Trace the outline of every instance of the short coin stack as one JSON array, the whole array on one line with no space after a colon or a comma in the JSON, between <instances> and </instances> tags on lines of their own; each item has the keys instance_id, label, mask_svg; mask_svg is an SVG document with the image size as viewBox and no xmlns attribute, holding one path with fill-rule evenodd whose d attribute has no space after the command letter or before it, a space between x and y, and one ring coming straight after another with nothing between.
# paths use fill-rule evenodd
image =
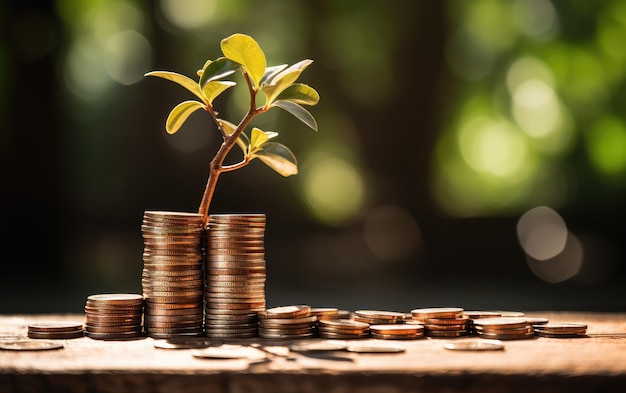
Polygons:
<instances>
[{"instance_id":1,"label":"short coin stack","mask_svg":"<svg viewBox=\"0 0 626 393\"><path fill-rule=\"evenodd\" d=\"M357 339L369 337L369 323L346 319L338 319L336 320L318 320L318 333L321 338L334 339Z\"/></svg>"},{"instance_id":2,"label":"short coin stack","mask_svg":"<svg viewBox=\"0 0 626 393\"><path fill-rule=\"evenodd\" d=\"M401 340L416 339L424 337L424 326L417 324L384 324L380 325L370 325L369 329L372 337L379 339Z\"/></svg>"},{"instance_id":3,"label":"short coin stack","mask_svg":"<svg viewBox=\"0 0 626 393\"><path fill-rule=\"evenodd\" d=\"M205 335L210 338L241 338L256 337L258 333L258 321L257 312L265 310L265 286L266 274L264 246L264 235L266 220L264 214L219 214L210 216L206 233L206 252L205 259L206 277L205 300Z\"/></svg>"},{"instance_id":4,"label":"short coin stack","mask_svg":"<svg viewBox=\"0 0 626 393\"><path fill-rule=\"evenodd\" d=\"M84 336L84 331L81 323L69 323L59 322L57 323L34 323L28 325L28 337L35 339L70 339L82 337Z\"/></svg>"},{"instance_id":5,"label":"short coin stack","mask_svg":"<svg viewBox=\"0 0 626 393\"><path fill-rule=\"evenodd\" d=\"M310 310L311 315L316 315L318 320L323 319L339 319L339 311L337 308L327 307L317 307L315 308L311 308L311 312Z\"/></svg>"},{"instance_id":6,"label":"short coin stack","mask_svg":"<svg viewBox=\"0 0 626 393\"><path fill-rule=\"evenodd\" d=\"M363 322L367 323L371 325L380 324L389 324L402 323L406 316L404 313L390 311L374 310L356 310L354 313L355 315L353 319L359 322Z\"/></svg>"},{"instance_id":7,"label":"short coin stack","mask_svg":"<svg viewBox=\"0 0 626 393\"><path fill-rule=\"evenodd\" d=\"M502 316L500 312L496 311L482 311L478 310L472 311L464 310L463 316L469 318L469 324L468 328L470 335L476 335L478 334L474 326L474 321L478 319L485 318L493 318Z\"/></svg>"},{"instance_id":8,"label":"short coin stack","mask_svg":"<svg viewBox=\"0 0 626 393\"><path fill-rule=\"evenodd\" d=\"M259 326L258 333L261 338L278 338L282 339L291 338L301 338L314 337L316 330L317 316L311 314L311 310L310 306L304 305L297 305L293 306L283 306L271 308L258 313L259 321Z\"/></svg>"},{"instance_id":9,"label":"short coin stack","mask_svg":"<svg viewBox=\"0 0 626 393\"><path fill-rule=\"evenodd\" d=\"M463 316L463 308L453 307L445 308L427 308L415 309L411 311L412 319L425 327L425 335L429 337L452 338L465 336L469 335L469 324L470 318Z\"/></svg>"},{"instance_id":10,"label":"short coin stack","mask_svg":"<svg viewBox=\"0 0 626 393\"><path fill-rule=\"evenodd\" d=\"M120 340L136 338L142 336L142 318L144 301L142 295L138 294L98 294L87 297L85 308L85 335L93 339L112 340Z\"/></svg>"},{"instance_id":11,"label":"short coin stack","mask_svg":"<svg viewBox=\"0 0 626 393\"><path fill-rule=\"evenodd\" d=\"M564 323L548 323L540 325L534 325L534 334L541 337L560 338L569 338L586 337L587 325L588 324L576 322L566 322Z\"/></svg>"},{"instance_id":12,"label":"short coin stack","mask_svg":"<svg viewBox=\"0 0 626 393\"><path fill-rule=\"evenodd\" d=\"M474 320L473 323L479 337L487 339L510 340L516 340L533 338L534 336L533 326L529 324L526 318L520 317L498 317L494 318L490 318Z\"/></svg>"},{"instance_id":13,"label":"short coin stack","mask_svg":"<svg viewBox=\"0 0 626 393\"><path fill-rule=\"evenodd\" d=\"M142 284L143 292L146 302L144 324L147 335L154 338L164 338L197 336L203 334L203 241L202 214L156 211L146 211L143 218L142 229L144 244Z\"/></svg>"}]
</instances>

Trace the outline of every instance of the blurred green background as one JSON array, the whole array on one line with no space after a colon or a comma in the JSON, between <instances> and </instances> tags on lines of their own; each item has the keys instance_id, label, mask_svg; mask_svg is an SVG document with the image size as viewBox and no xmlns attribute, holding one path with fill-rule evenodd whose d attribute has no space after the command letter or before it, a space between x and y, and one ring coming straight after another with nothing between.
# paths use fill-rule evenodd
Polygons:
<instances>
[{"instance_id":1,"label":"blurred green background","mask_svg":"<svg viewBox=\"0 0 626 393\"><path fill-rule=\"evenodd\" d=\"M8 1L0 4L0 156L2 160L2 271L0 275L0 313L82 312L86 297L94 293L141 292L142 249L141 222L145 210L197 211L205 184L209 163L221 141L207 113L196 113L175 136L165 133L165 118L174 105L192 97L176 84L142 76L150 70L171 70L193 77L206 60L220 57L219 41L236 32L252 35L265 51L269 66L313 58L314 62L299 78L319 91L321 102L310 110L320 124L317 134L278 109L263 115L254 125L281 133L277 140L292 148L298 159L300 174L284 179L259 162L220 178L211 213L266 212L267 305L308 304L312 306L407 311L416 307L455 306L478 309L626 311L624 224L626 180L626 2L619 0L336 1L232 0L94 0ZM239 87L215 101L224 117L237 122L243 112Z\"/></svg>"}]
</instances>

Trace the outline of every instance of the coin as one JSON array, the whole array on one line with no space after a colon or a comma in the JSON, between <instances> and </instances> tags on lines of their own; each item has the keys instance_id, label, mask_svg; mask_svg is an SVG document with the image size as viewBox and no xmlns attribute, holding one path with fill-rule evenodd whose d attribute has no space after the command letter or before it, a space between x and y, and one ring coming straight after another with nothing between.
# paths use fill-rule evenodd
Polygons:
<instances>
[{"instance_id":1,"label":"coin","mask_svg":"<svg viewBox=\"0 0 626 393\"><path fill-rule=\"evenodd\" d=\"M484 339L482 340L460 341L445 343L444 346L445 349L461 351L479 351L500 350L504 350L504 345L501 341L497 340L490 340Z\"/></svg>"},{"instance_id":2,"label":"coin","mask_svg":"<svg viewBox=\"0 0 626 393\"><path fill-rule=\"evenodd\" d=\"M94 304L104 303L108 305L130 305L141 304L143 301L143 296L139 294L116 293L118 294L99 294L91 295L86 299Z\"/></svg>"},{"instance_id":3,"label":"coin","mask_svg":"<svg viewBox=\"0 0 626 393\"><path fill-rule=\"evenodd\" d=\"M153 344L155 348L166 349L195 349L206 348L210 346L210 341L203 338L197 338L189 337L191 338L178 337L180 338L160 339L155 340Z\"/></svg>"},{"instance_id":4,"label":"coin","mask_svg":"<svg viewBox=\"0 0 626 393\"><path fill-rule=\"evenodd\" d=\"M413 318L422 321L426 318L458 318L462 317L464 309L459 307L440 307L436 308L425 308L415 309L411 310L411 314Z\"/></svg>"},{"instance_id":5,"label":"coin","mask_svg":"<svg viewBox=\"0 0 626 393\"><path fill-rule=\"evenodd\" d=\"M403 346L384 343L354 343L348 345L346 349L350 352L363 353L398 353L403 352L407 349Z\"/></svg>"},{"instance_id":6,"label":"coin","mask_svg":"<svg viewBox=\"0 0 626 393\"><path fill-rule=\"evenodd\" d=\"M65 346L61 343L53 341L39 340L22 340L6 341L0 340L0 349L8 350L25 351L49 350L54 349L60 349Z\"/></svg>"},{"instance_id":7,"label":"coin","mask_svg":"<svg viewBox=\"0 0 626 393\"><path fill-rule=\"evenodd\" d=\"M305 341L289 345L289 349L295 352L305 352L328 351L339 351L346 350L348 345L345 341L335 340L323 340L319 341Z\"/></svg>"},{"instance_id":8,"label":"coin","mask_svg":"<svg viewBox=\"0 0 626 393\"><path fill-rule=\"evenodd\" d=\"M288 306L283 306L275 307L271 308L259 313L259 318L295 318L303 316L308 316L310 313L311 307L307 305L292 305Z\"/></svg>"},{"instance_id":9,"label":"coin","mask_svg":"<svg viewBox=\"0 0 626 393\"><path fill-rule=\"evenodd\" d=\"M262 359L266 358L266 353L257 349L247 346L240 345L224 344L224 345L202 349L192 351L192 356L200 358L221 359Z\"/></svg>"},{"instance_id":10,"label":"coin","mask_svg":"<svg viewBox=\"0 0 626 393\"><path fill-rule=\"evenodd\" d=\"M494 318L488 318L475 320L473 323L474 326L478 327L480 326L484 328L517 328L525 327L529 325L525 318L517 317L496 317Z\"/></svg>"},{"instance_id":11,"label":"coin","mask_svg":"<svg viewBox=\"0 0 626 393\"><path fill-rule=\"evenodd\" d=\"M27 326L29 332L39 332L43 333L50 332L73 332L77 330L82 330L82 323L67 322L51 322L47 323L32 323Z\"/></svg>"}]
</instances>

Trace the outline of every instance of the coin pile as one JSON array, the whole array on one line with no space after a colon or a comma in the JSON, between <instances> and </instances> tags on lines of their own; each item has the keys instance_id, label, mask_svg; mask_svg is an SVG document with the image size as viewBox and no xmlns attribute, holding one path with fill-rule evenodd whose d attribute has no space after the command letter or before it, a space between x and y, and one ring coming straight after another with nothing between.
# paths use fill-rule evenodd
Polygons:
<instances>
[{"instance_id":1,"label":"coin pile","mask_svg":"<svg viewBox=\"0 0 626 393\"><path fill-rule=\"evenodd\" d=\"M317 321L318 319L316 315L311 315L311 308L307 305L297 305L293 306L283 306L271 308L264 311L258 312L259 324L258 333L261 338L302 338L313 337L316 332Z\"/></svg>"},{"instance_id":2,"label":"coin pile","mask_svg":"<svg viewBox=\"0 0 626 393\"><path fill-rule=\"evenodd\" d=\"M312 315L316 315L318 320L325 319L339 319L339 311L337 308L327 307L318 307L314 308L311 308L310 313Z\"/></svg>"},{"instance_id":3,"label":"coin pile","mask_svg":"<svg viewBox=\"0 0 626 393\"><path fill-rule=\"evenodd\" d=\"M425 327L425 335L429 337L440 337L451 338L465 336L469 335L469 318L463 315L464 309L457 307L441 308L425 308L415 309L411 311L412 319Z\"/></svg>"},{"instance_id":4,"label":"coin pile","mask_svg":"<svg viewBox=\"0 0 626 393\"><path fill-rule=\"evenodd\" d=\"M369 337L369 323L346 319L339 319L337 320L318 320L318 333L321 338L334 339L356 339Z\"/></svg>"},{"instance_id":5,"label":"coin pile","mask_svg":"<svg viewBox=\"0 0 626 393\"><path fill-rule=\"evenodd\" d=\"M534 331L537 336L556 338L569 338L586 337L587 324L576 322L567 322L565 323L548 323L541 325L534 325Z\"/></svg>"},{"instance_id":6,"label":"coin pile","mask_svg":"<svg viewBox=\"0 0 626 393\"><path fill-rule=\"evenodd\" d=\"M402 323L406 316L404 313L389 311L367 310L356 310L354 313L355 315L353 319L356 321L363 322L367 323L371 325L378 324L387 324Z\"/></svg>"},{"instance_id":7,"label":"coin pile","mask_svg":"<svg viewBox=\"0 0 626 393\"><path fill-rule=\"evenodd\" d=\"M84 331L81 323L69 323L60 322L56 323L37 323L29 324L27 334L29 338L38 339L70 339L82 337L84 336Z\"/></svg>"},{"instance_id":8,"label":"coin pile","mask_svg":"<svg viewBox=\"0 0 626 393\"><path fill-rule=\"evenodd\" d=\"M493 318L502 316L501 312L495 311L486 311L476 310L472 311L464 310L463 316L469 318L469 327L468 325L469 334L474 336L478 334L474 325L474 320L484 318Z\"/></svg>"},{"instance_id":9,"label":"coin pile","mask_svg":"<svg viewBox=\"0 0 626 393\"><path fill-rule=\"evenodd\" d=\"M533 338L534 336L533 326L529 324L526 318L520 317L498 317L494 318L490 318L474 320L474 326L479 337L487 339L508 340L516 340Z\"/></svg>"},{"instance_id":10,"label":"coin pile","mask_svg":"<svg viewBox=\"0 0 626 393\"><path fill-rule=\"evenodd\" d=\"M266 267L264 249L264 235L266 219L264 214L219 214L210 216L206 233L205 265L206 269L205 304L205 335L211 338L237 338L256 337L258 333L258 321L257 312L265 310L266 305L265 294Z\"/></svg>"},{"instance_id":11,"label":"coin pile","mask_svg":"<svg viewBox=\"0 0 626 393\"><path fill-rule=\"evenodd\" d=\"M86 302L85 309L86 316L84 329L87 336L94 339L111 340L120 340L140 337L142 334L142 317L144 301L143 296L139 294L96 294L88 297Z\"/></svg>"},{"instance_id":12,"label":"coin pile","mask_svg":"<svg viewBox=\"0 0 626 393\"><path fill-rule=\"evenodd\" d=\"M373 338L381 339L404 340L421 338L425 336L424 331L425 330L424 326L417 324L382 324L380 325L370 325L369 327L370 333Z\"/></svg>"},{"instance_id":13,"label":"coin pile","mask_svg":"<svg viewBox=\"0 0 626 393\"><path fill-rule=\"evenodd\" d=\"M142 285L145 304L144 328L148 336L155 338L187 337L203 335L203 240L202 215L190 213L155 211L146 211L143 218L142 231L144 242Z\"/></svg>"}]
</instances>

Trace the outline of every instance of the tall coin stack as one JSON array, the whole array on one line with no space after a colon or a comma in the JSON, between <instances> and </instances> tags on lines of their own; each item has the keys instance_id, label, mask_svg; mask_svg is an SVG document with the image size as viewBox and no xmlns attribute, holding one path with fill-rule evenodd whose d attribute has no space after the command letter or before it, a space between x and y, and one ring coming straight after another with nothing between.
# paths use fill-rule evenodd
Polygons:
<instances>
[{"instance_id":1,"label":"tall coin stack","mask_svg":"<svg viewBox=\"0 0 626 393\"><path fill-rule=\"evenodd\" d=\"M265 291L266 269L264 247L264 235L266 219L264 214L218 214L210 215L206 233L205 254L206 268L205 309L205 335L210 338L241 338L256 337L258 333L258 320L257 313L266 309Z\"/></svg>"},{"instance_id":2,"label":"tall coin stack","mask_svg":"<svg viewBox=\"0 0 626 393\"><path fill-rule=\"evenodd\" d=\"M144 328L147 335L154 338L167 338L197 336L203 335L203 240L202 215L189 213L154 211L146 211L143 218L142 231L144 242L142 285L145 301Z\"/></svg>"}]
</instances>

